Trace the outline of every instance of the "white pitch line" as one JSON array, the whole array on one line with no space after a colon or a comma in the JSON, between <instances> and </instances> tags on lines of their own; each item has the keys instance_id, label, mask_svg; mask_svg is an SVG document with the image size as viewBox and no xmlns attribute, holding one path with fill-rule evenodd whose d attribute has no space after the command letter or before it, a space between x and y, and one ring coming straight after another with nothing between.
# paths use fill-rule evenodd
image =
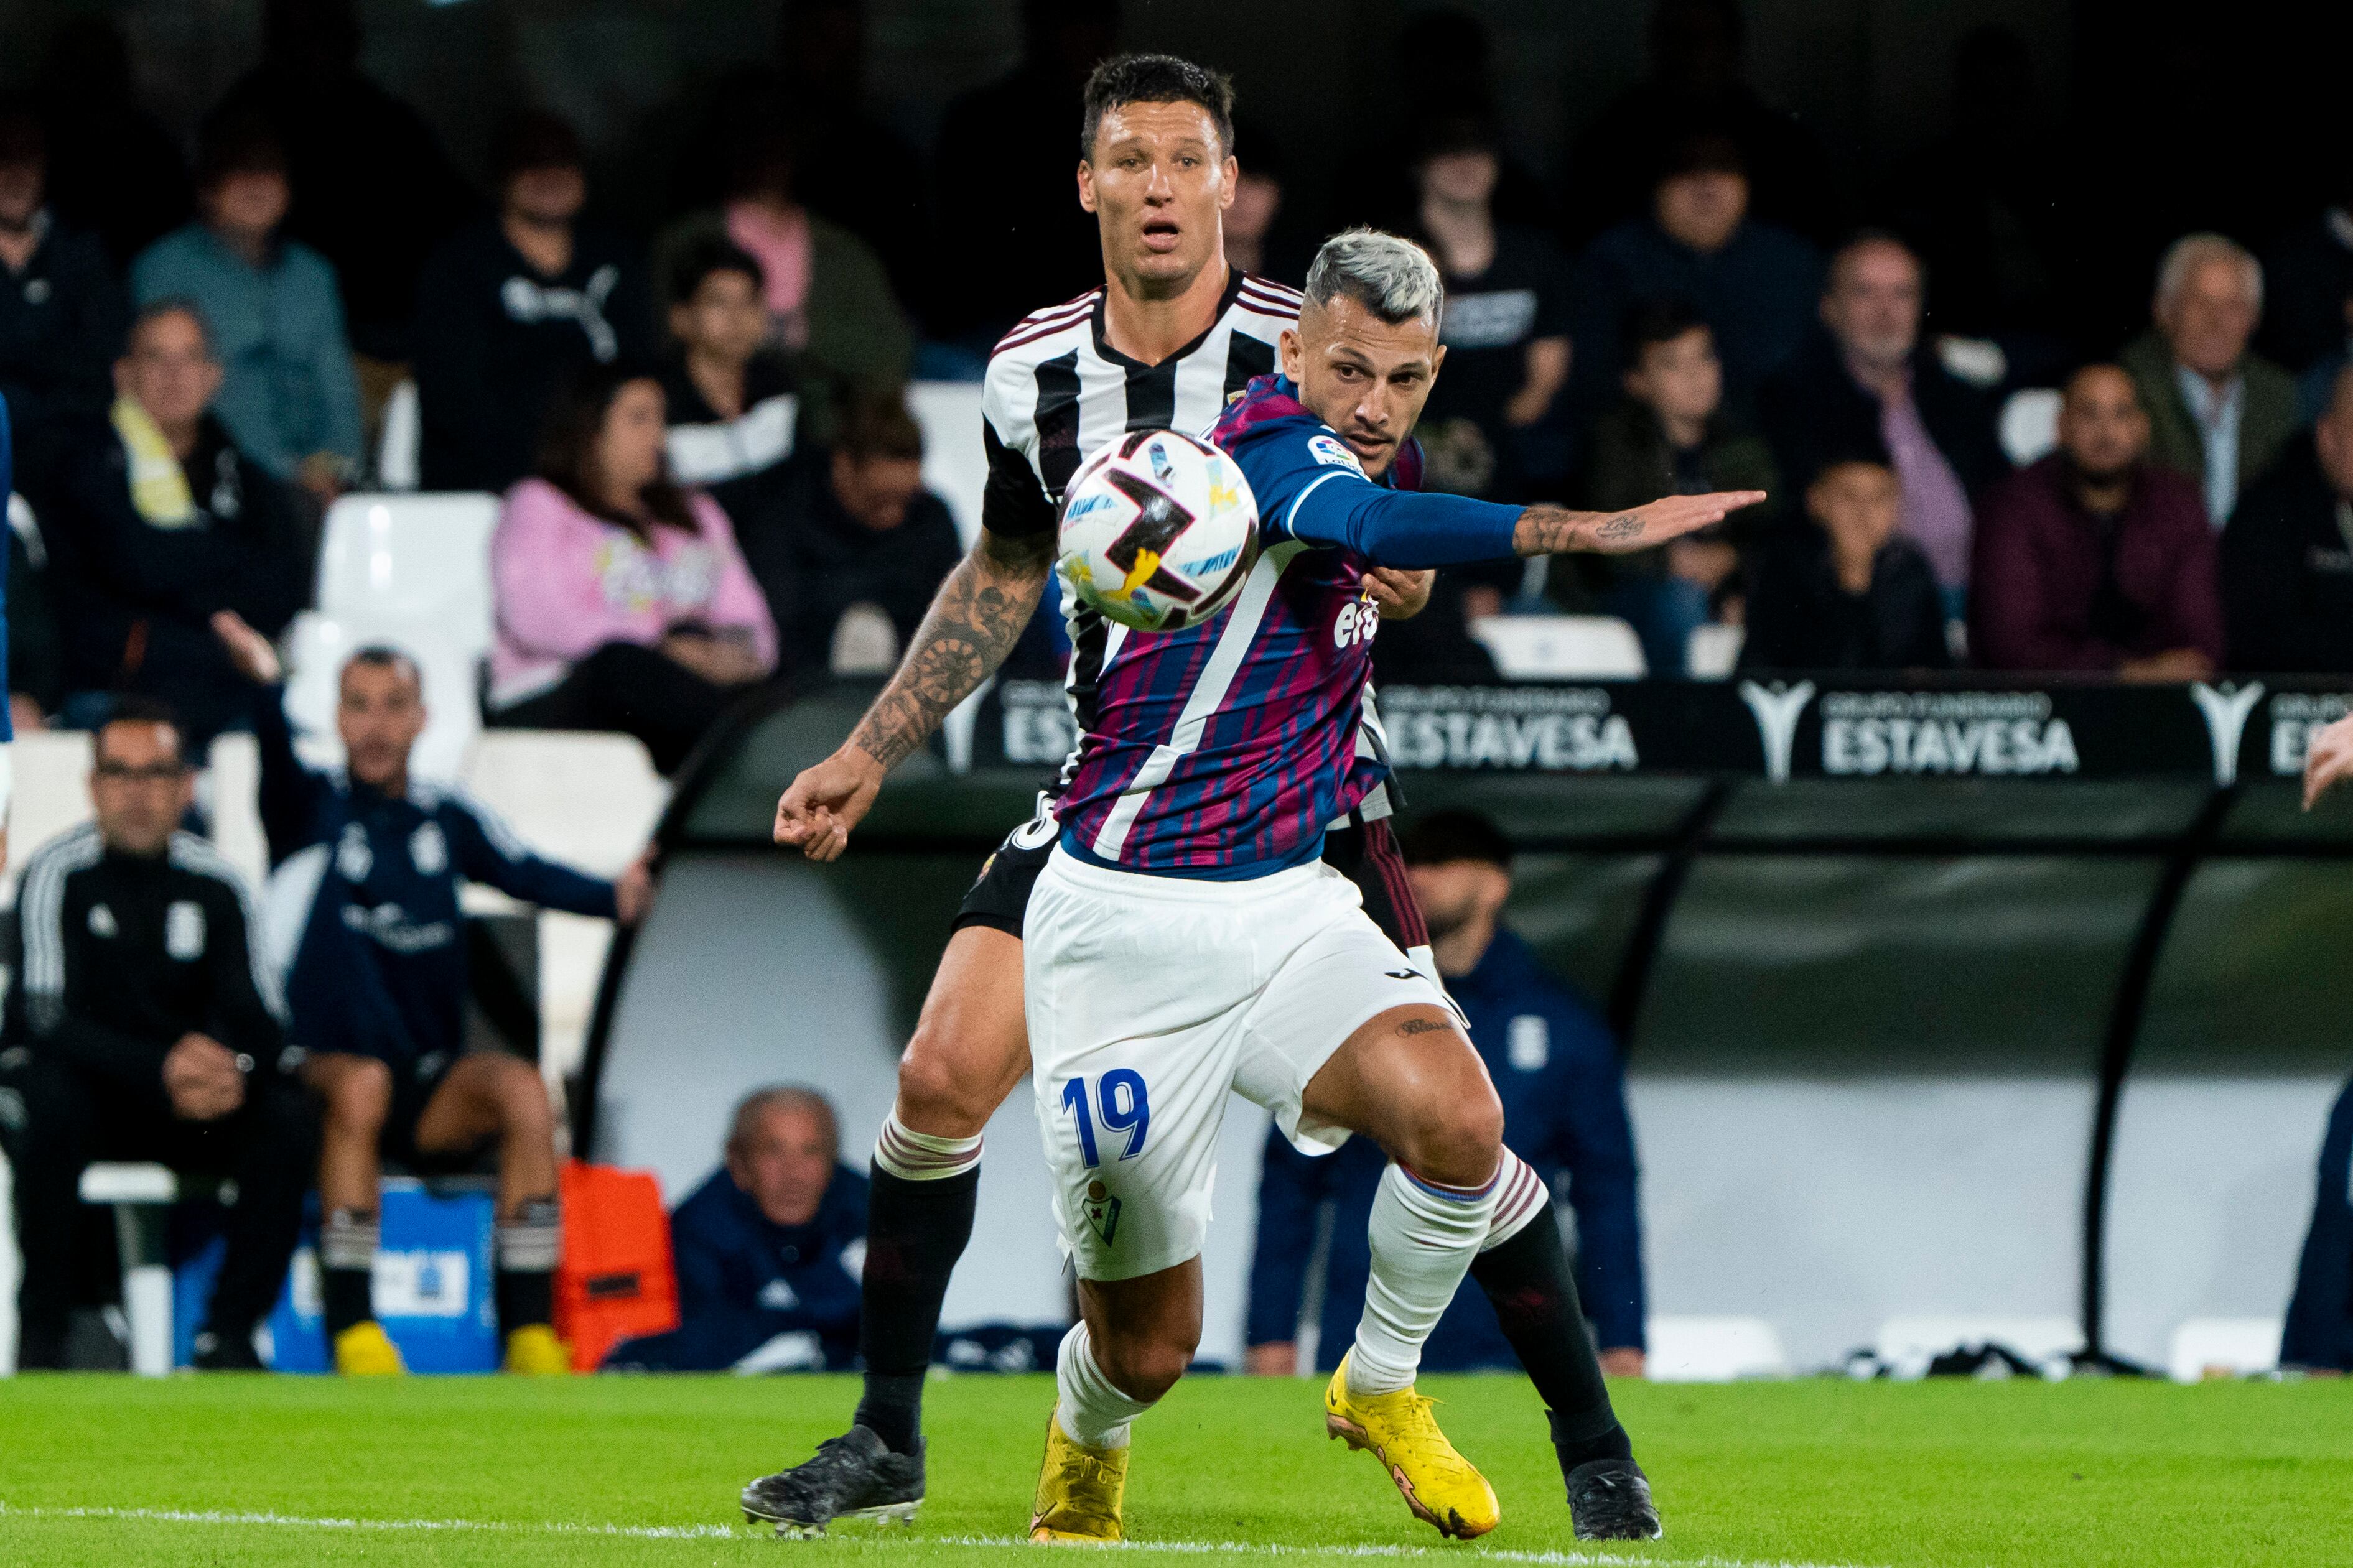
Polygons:
<instances>
[{"instance_id":1,"label":"white pitch line","mask_svg":"<svg viewBox=\"0 0 2353 1568\"><path fill-rule=\"evenodd\" d=\"M72 1506L24 1506L0 1502L0 1518L100 1521L394 1532L469 1532L654 1540L753 1539L743 1530L719 1525L630 1525L585 1522L354 1518L297 1515L269 1511ZM1403 1560L1438 1558L1577 1568L1639 1563L1645 1568L1850 1568L1843 1565L1718 1556L1633 1558L1589 1551L1521 1551L1495 1548L1432 1548L1389 1544L1314 1546L1233 1542L1125 1542L1109 1550L1191 1556L1344 1557ZM1030 1550L1033 1543L1021 1537L971 1535L929 1536L882 1529L853 1537L863 1542L997 1550Z\"/></svg>"}]
</instances>

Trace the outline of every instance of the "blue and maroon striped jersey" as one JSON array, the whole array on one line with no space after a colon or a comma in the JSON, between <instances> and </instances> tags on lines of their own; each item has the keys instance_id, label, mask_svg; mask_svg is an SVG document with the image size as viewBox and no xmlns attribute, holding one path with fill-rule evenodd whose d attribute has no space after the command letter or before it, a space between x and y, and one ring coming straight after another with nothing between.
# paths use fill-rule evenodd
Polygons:
<instances>
[{"instance_id":1,"label":"blue and maroon striped jersey","mask_svg":"<svg viewBox=\"0 0 2353 1568\"><path fill-rule=\"evenodd\" d=\"M1261 552L1231 606L1201 625L1158 635L1112 628L1097 684L1095 710L1058 806L1067 851L1111 868L1217 879L1253 879L1318 856L1325 826L1378 778L1353 762L1378 613L1360 585L1366 565L1430 566L1508 555L1519 509L1415 492L1419 456L1409 442L1386 485L1368 479L1350 448L1303 405L1284 377L1254 379L1209 434L1240 466L1259 507Z\"/></svg>"}]
</instances>

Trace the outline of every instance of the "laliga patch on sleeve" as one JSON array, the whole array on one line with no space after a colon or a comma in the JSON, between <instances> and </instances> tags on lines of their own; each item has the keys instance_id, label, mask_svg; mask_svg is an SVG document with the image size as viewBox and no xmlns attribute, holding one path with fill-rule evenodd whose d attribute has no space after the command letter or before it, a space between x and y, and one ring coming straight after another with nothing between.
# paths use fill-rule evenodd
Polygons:
<instances>
[{"instance_id":1,"label":"laliga patch on sleeve","mask_svg":"<svg viewBox=\"0 0 2353 1568\"><path fill-rule=\"evenodd\" d=\"M1309 449L1318 463L1348 468L1363 474L1361 463L1353 451L1336 437L1329 434L1320 434L1310 437Z\"/></svg>"}]
</instances>

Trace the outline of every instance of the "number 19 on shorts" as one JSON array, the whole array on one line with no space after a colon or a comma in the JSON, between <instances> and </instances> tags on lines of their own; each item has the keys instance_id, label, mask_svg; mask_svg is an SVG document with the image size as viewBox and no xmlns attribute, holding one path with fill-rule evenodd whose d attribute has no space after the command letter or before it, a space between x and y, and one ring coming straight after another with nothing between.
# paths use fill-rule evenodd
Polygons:
<instances>
[{"instance_id":1,"label":"number 19 on shorts","mask_svg":"<svg viewBox=\"0 0 2353 1568\"><path fill-rule=\"evenodd\" d=\"M1073 1116L1085 1167L1092 1169L1101 1163L1096 1128L1098 1119L1105 1134L1126 1133L1125 1146L1116 1157L1123 1161L1136 1158L1144 1150L1148 1133L1150 1115L1146 1083L1140 1074L1129 1068L1113 1068L1092 1082L1083 1077L1065 1080L1060 1102Z\"/></svg>"}]
</instances>

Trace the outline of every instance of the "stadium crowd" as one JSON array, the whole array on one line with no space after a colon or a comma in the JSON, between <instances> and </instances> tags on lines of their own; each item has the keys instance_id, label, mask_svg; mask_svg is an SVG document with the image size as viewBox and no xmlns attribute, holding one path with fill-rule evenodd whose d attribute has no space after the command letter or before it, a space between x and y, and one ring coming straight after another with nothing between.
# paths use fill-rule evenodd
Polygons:
<instances>
[{"instance_id":1,"label":"stadium crowd","mask_svg":"<svg viewBox=\"0 0 2353 1568\"><path fill-rule=\"evenodd\" d=\"M342 676L347 773L316 775L293 758L269 646L310 599L325 508L370 484L395 389L414 384L421 486L502 497L491 562L498 631L481 697L489 724L630 732L668 774L745 691L797 675L889 668L961 552L946 503L925 489L910 380L976 378L991 343L1026 310L1095 282L1099 240L1070 185L1080 84L1120 38L1115 0L1028 0L1020 66L948 107L931 163L860 105L859 0L786 4L776 59L722 80L639 231L596 220L589 151L564 119L534 109L503 126L476 191L421 117L361 72L355 7L271 0L262 61L207 115L189 157L129 94L0 100L0 376L27 515L9 535L10 703L20 723L97 730L98 824L32 862L9 1025L0 1072L37 1135L16 1162L26 1240L25 1365L63 1360L77 1169L99 1150L190 1156L237 1172L243 1197L204 1352L224 1365L273 1295L315 1166L331 1332L367 1323L375 1163L501 1151L499 1312L509 1330L546 1325L554 1220L553 1131L535 1072L454 1069L466 972L453 889L470 876L552 907L631 919L647 897L644 868L608 883L540 860L460 798L410 789L420 683L397 649L363 654ZM1964 40L1955 142L1867 196L1836 188L1810 133L1743 79L1739 10L1730 0L1658 0L1651 78L1593 121L1557 188L1521 165L1498 121L1489 39L1458 13L1426 14L1399 44L1430 84L1399 135L1409 182L1309 195L1266 132L1245 124L1226 246L1233 265L1296 285L1321 231L1368 221L1418 238L1445 276L1447 361L1420 431L1433 488L1614 510L1668 493L1764 489L1769 504L1650 553L1448 571L1425 616L1381 639L1383 680L1497 679L1470 625L1492 614L1561 611L1623 618L1656 676L1682 675L1697 628L1742 626L1746 668L1863 671L1951 668L2174 681L2231 671L2353 672L2353 208L2321 188L2289 233L2176 235L2150 268L2081 280L2013 129L2032 66L2007 32ZM630 1365L728 1365L786 1331L808 1335L813 1365L847 1363L861 1197L822 1099L771 1090L737 1108L720 1169L675 1216L685 1327L626 1350ZM1497 923L1510 851L1478 824L1431 824L1417 873L1477 937L1439 952L1498 1078L1586 1108L1537 1162L1569 1185L1603 1347L1640 1366L1642 1293L1631 1143L1606 1031ZM310 857L322 881L284 989L308 1061L289 1059L235 878L184 835L191 759L228 729L259 733L273 865ZM1287 1369L1316 1204L1371 1199L1345 1158L1300 1171L1276 1142L1253 1311L1254 1363ZM2004 405L2038 389L2058 395L2047 448L2014 464ZM2126 338L2069 325L2078 289L2133 301L2146 324ZM92 980L90 943L121 935L153 994ZM1363 1260L1332 1257L1317 1295L1333 1323L1353 1320ZM411 922L401 941L354 937L379 906ZM59 45L101 61L121 47L77 26ZM321 1128L289 1109L297 1075L322 1097ZM132 1097L137 1117L96 1126L93 1103ZM1592 1074L1607 1093L1561 1094L1567 1074Z\"/></svg>"}]
</instances>

